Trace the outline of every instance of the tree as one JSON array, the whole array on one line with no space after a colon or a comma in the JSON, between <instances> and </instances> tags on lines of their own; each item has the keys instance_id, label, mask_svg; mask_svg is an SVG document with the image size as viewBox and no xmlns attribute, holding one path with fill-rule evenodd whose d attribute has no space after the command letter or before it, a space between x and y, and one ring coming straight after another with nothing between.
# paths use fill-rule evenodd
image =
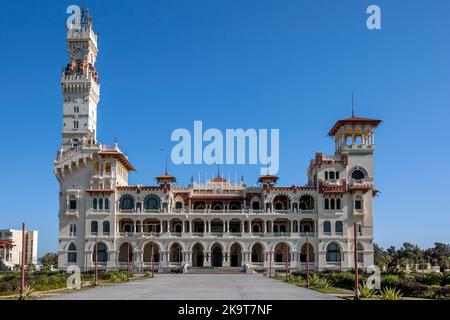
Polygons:
<instances>
[{"instance_id":1,"label":"tree","mask_svg":"<svg viewBox=\"0 0 450 320\"><path fill-rule=\"evenodd\" d=\"M39 259L39 261L42 265L44 269L51 269L52 267L57 268L58 264L58 255L55 253L47 253Z\"/></svg>"}]
</instances>

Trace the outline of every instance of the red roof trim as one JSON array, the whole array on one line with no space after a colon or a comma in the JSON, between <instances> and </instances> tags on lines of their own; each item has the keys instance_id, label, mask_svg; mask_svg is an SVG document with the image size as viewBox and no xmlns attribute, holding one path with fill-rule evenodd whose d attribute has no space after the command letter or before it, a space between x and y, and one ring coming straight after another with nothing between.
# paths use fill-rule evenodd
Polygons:
<instances>
[{"instance_id":1,"label":"red roof trim","mask_svg":"<svg viewBox=\"0 0 450 320\"><path fill-rule=\"evenodd\" d=\"M376 127L377 126L382 122L381 120L365 118L355 117L349 117L351 118L342 119L337 121L329 132L327 136L333 136L336 132L338 128L346 124L365 124L372 125Z\"/></svg>"}]
</instances>

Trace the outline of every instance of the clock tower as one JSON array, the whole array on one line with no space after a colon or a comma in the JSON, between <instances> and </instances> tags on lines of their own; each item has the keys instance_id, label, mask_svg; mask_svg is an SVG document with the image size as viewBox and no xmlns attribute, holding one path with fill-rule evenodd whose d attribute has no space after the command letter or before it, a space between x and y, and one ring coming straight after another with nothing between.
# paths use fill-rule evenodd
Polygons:
<instances>
[{"instance_id":1,"label":"clock tower","mask_svg":"<svg viewBox=\"0 0 450 320\"><path fill-rule=\"evenodd\" d=\"M98 50L97 45L97 34L93 31L92 24L92 20L89 14L88 10L82 9L80 23L71 25L71 28L67 28L67 47L70 60L62 72L62 91L64 100L63 109L62 140L61 151L66 151L75 148L81 144L96 144L97 114L97 106L100 94L100 87L98 75L94 65L95 63Z\"/></svg>"}]
</instances>

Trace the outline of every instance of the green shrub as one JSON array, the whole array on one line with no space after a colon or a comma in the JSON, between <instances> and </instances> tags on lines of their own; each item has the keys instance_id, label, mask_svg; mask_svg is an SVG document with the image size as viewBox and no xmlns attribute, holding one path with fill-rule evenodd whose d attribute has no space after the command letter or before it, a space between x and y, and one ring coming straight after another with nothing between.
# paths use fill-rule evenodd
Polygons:
<instances>
[{"instance_id":1,"label":"green shrub","mask_svg":"<svg viewBox=\"0 0 450 320\"><path fill-rule=\"evenodd\" d=\"M391 274L387 274L387 275L382 276L381 282L381 286L384 287L396 287L400 280L398 275Z\"/></svg>"},{"instance_id":2,"label":"green shrub","mask_svg":"<svg viewBox=\"0 0 450 320\"><path fill-rule=\"evenodd\" d=\"M382 300L400 300L402 296L400 291L392 287L386 287L381 290L379 297Z\"/></svg>"},{"instance_id":3,"label":"green shrub","mask_svg":"<svg viewBox=\"0 0 450 320\"><path fill-rule=\"evenodd\" d=\"M436 299L450 299L450 286L444 286L434 291L433 297Z\"/></svg>"},{"instance_id":4,"label":"green shrub","mask_svg":"<svg viewBox=\"0 0 450 320\"><path fill-rule=\"evenodd\" d=\"M431 286L432 285L440 285L441 283L441 275L437 273L433 273L426 275L426 274L418 276L416 279L416 281L422 284Z\"/></svg>"},{"instance_id":5,"label":"green shrub","mask_svg":"<svg viewBox=\"0 0 450 320\"><path fill-rule=\"evenodd\" d=\"M401 291L403 295L414 297L421 297L425 296L428 291L428 286L425 285L414 281L406 280L402 280L400 281L399 281L396 287Z\"/></svg>"},{"instance_id":6,"label":"green shrub","mask_svg":"<svg viewBox=\"0 0 450 320\"><path fill-rule=\"evenodd\" d=\"M353 289L354 287L355 281L354 274L350 272L343 272L339 273L336 273L332 275L332 280L335 286L338 287L348 289Z\"/></svg>"},{"instance_id":7,"label":"green shrub","mask_svg":"<svg viewBox=\"0 0 450 320\"><path fill-rule=\"evenodd\" d=\"M316 286L319 288L323 289L327 289L331 287L333 283L332 282L331 280L325 277L319 279Z\"/></svg>"},{"instance_id":8,"label":"green shrub","mask_svg":"<svg viewBox=\"0 0 450 320\"><path fill-rule=\"evenodd\" d=\"M376 290L370 287L365 283L363 283L363 284L359 286L360 296L362 298L370 298L375 295L376 291Z\"/></svg>"}]
</instances>

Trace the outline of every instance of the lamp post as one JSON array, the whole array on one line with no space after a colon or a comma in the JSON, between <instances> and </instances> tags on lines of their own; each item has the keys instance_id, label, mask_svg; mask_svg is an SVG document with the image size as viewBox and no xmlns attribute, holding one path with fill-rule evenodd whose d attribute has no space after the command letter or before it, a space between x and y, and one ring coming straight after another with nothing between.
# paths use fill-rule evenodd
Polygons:
<instances>
[{"instance_id":1,"label":"lamp post","mask_svg":"<svg viewBox=\"0 0 450 320\"><path fill-rule=\"evenodd\" d=\"M269 276L271 279L272 275L272 250L269 250Z\"/></svg>"},{"instance_id":2,"label":"lamp post","mask_svg":"<svg viewBox=\"0 0 450 320\"><path fill-rule=\"evenodd\" d=\"M359 300L360 296L359 291L359 284L358 265L357 246L357 225L355 221L354 224L354 259L355 279L355 299L358 300Z\"/></svg>"},{"instance_id":3,"label":"lamp post","mask_svg":"<svg viewBox=\"0 0 450 320\"><path fill-rule=\"evenodd\" d=\"M151 275L153 279L154 275L154 258L153 254L154 256L153 249L153 242L151 242Z\"/></svg>"},{"instance_id":4,"label":"lamp post","mask_svg":"<svg viewBox=\"0 0 450 320\"><path fill-rule=\"evenodd\" d=\"M127 281L129 281L130 265L130 245L127 241Z\"/></svg>"},{"instance_id":5,"label":"lamp post","mask_svg":"<svg viewBox=\"0 0 450 320\"><path fill-rule=\"evenodd\" d=\"M288 276L288 267L289 253L287 245L286 244L285 263L285 269L286 275L285 273L286 282L287 282L289 277Z\"/></svg>"},{"instance_id":6,"label":"lamp post","mask_svg":"<svg viewBox=\"0 0 450 320\"><path fill-rule=\"evenodd\" d=\"M25 229L25 223L22 223L22 243L21 262L21 283L20 296L20 300L22 300L24 299L25 279L25 250L26 246Z\"/></svg>"},{"instance_id":7,"label":"lamp post","mask_svg":"<svg viewBox=\"0 0 450 320\"><path fill-rule=\"evenodd\" d=\"M98 285L98 241L96 236L95 241L95 285Z\"/></svg>"},{"instance_id":8,"label":"lamp post","mask_svg":"<svg viewBox=\"0 0 450 320\"><path fill-rule=\"evenodd\" d=\"M309 245L308 236L306 239L306 284L308 289L310 286L310 282L309 265Z\"/></svg>"}]
</instances>

